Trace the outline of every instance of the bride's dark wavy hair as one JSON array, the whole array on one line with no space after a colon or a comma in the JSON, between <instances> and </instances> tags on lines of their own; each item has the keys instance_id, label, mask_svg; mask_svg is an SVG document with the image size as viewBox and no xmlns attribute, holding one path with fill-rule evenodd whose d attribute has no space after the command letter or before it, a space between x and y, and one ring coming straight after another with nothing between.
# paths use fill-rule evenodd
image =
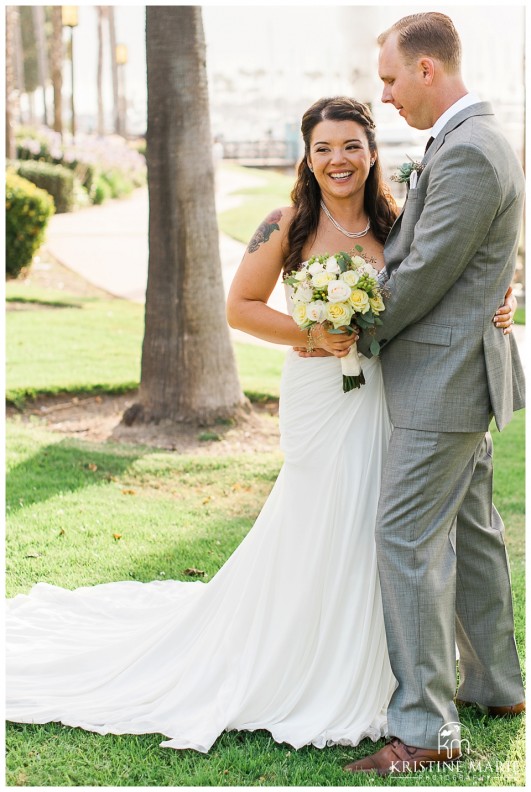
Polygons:
<instances>
[{"instance_id":1,"label":"bride's dark wavy hair","mask_svg":"<svg viewBox=\"0 0 531 792\"><path fill-rule=\"evenodd\" d=\"M301 130L305 148L304 156L298 167L297 179L290 197L296 211L287 235L287 247L284 268L285 273L298 269L302 260L302 250L305 243L317 230L320 213L321 190L314 175L308 167L307 160L310 153L310 141L312 132L316 125L324 120L341 121L347 120L356 122L363 127L367 138L371 155L377 155L377 147L375 137L375 125L368 106L347 97L321 98L305 112L302 119ZM370 170L365 186L364 207L371 222L371 227L375 236L383 244L398 213L396 202L384 181L378 156Z\"/></svg>"}]
</instances>

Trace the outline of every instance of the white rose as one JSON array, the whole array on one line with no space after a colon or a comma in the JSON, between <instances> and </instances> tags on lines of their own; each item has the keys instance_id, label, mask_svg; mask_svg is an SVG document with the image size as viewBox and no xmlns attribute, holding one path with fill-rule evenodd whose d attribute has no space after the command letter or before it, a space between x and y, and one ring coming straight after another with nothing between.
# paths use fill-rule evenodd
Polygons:
<instances>
[{"instance_id":1,"label":"white rose","mask_svg":"<svg viewBox=\"0 0 531 792\"><path fill-rule=\"evenodd\" d=\"M372 277L377 277L378 273L374 268L369 263L365 262L365 263L360 269L361 272Z\"/></svg>"},{"instance_id":2,"label":"white rose","mask_svg":"<svg viewBox=\"0 0 531 792\"><path fill-rule=\"evenodd\" d=\"M355 286L359 280L359 276L356 271L351 270L347 270L339 276L341 281L342 279L346 283L351 287Z\"/></svg>"},{"instance_id":3,"label":"white rose","mask_svg":"<svg viewBox=\"0 0 531 792\"><path fill-rule=\"evenodd\" d=\"M355 311L362 314L367 312L370 308L369 298L366 292L360 289L356 289L352 291L349 301L350 304Z\"/></svg>"},{"instance_id":4,"label":"white rose","mask_svg":"<svg viewBox=\"0 0 531 792\"><path fill-rule=\"evenodd\" d=\"M308 268L308 273L309 271L310 275L315 275L320 272L324 270L323 264L317 260L318 261L313 262Z\"/></svg>"},{"instance_id":5,"label":"white rose","mask_svg":"<svg viewBox=\"0 0 531 792\"><path fill-rule=\"evenodd\" d=\"M366 262L361 256L356 256L352 258L353 265L357 268L362 268L365 266Z\"/></svg>"},{"instance_id":6,"label":"white rose","mask_svg":"<svg viewBox=\"0 0 531 792\"><path fill-rule=\"evenodd\" d=\"M306 308L307 316L310 321L315 322L322 323L327 318L327 314L326 305L323 301L319 300L307 304Z\"/></svg>"},{"instance_id":7,"label":"white rose","mask_svg":"<svg viewBox=\"0 0 531 792\"><path fill-rule=\"evenodd\" d=\"M303 281L307 278L307 273L305 269L300 269L302 270L299 270L295 273L294 278L298 281Z\"/></svg>"},{"instance_id":8,"label":"white rose","mask_svg":"<svg viewBox=\"0 0 531 792\"><path fill-rule=\"evenodd\" d=\"M308 323L307 308L306 303L298 303L294 308L293 314L293 318L296 323L299 327L302 327Z\"/></svg>"},{"instance_id":9,"label":"white rose","mask_svg":"<svg viewBox=\"0 0 531 792\"><path fill-rule=\"evenodd\" d=\"M340 272L340 268L335 256L330 256L325 263L325 271L336 274Z\"/></svg>"},{"instance_id":10,"label":"white rose","mask_svg":"<svg viewBox=\"0 0 531 792\"><path fill-rule=\"evenodd\" d=\"M329 303L326 307L327 318L333 325L336 329L342 326L348 326L352 317L353 311L352 307L345 303Z\"/></svg>"},{"instance_id":11,"label":"white rose","mask_svg":"<svg viewBox=\"0 0 531 792\"><path fill-rule=\"evenodd\" d=\"M297 288L292 298L293 301L298 301L308 303L311 301L313 295L313 291L310 285L306 281Z\"/></svg>"},{"instance_id":12,"label":"white rose","mask_svg":"<svg viewBox=\"0 0 531 792\"><path fill-rule=\"evenodd\" d=\"M381 295L376 296L378 297L373 298L369 298L370 307L375 314L377 314L385 310L385 306Z\"/></svg>"},{"instance_id":13,"label":"white rose","mask_svg":"<svg viewBox=\"0 0 531 792\"><path fill-rule=\"evenodd\" d=\"M312 276L311 283L316 288L322 289L326 287L331 280L335 280L335 276L330 273L324 272L326 271L322 271Z\"/></svg>"},{"instance_id":14,"label":"white rose","mask_svg":"<svg viewBox=\"0 0 531 792\"><path fill-rule=\"evenodd\" d=\"M347 301L351 294L351 288L344 280L336 280L328 284L328 296L329 302L334 303L344 302Z\"/></svg>"}]
</instances>

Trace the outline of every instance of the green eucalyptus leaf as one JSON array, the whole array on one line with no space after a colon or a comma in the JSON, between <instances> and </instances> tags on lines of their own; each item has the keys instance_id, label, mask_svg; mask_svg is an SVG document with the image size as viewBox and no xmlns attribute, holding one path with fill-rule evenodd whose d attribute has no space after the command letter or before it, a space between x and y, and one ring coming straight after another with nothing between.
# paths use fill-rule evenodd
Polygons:
<instances>
[{"instance_id":1,"label":"green eucalyptus leaf","mask_svg":"<svg viewBox=\"0 0 531 792\"><path fill-rule=\"evenodd\" d=\"M370 345L370 349L371 353L375 356L379 355L380 350L380 346L379 342L375 339L373 339Z\"/></svg>"}]
</instances>

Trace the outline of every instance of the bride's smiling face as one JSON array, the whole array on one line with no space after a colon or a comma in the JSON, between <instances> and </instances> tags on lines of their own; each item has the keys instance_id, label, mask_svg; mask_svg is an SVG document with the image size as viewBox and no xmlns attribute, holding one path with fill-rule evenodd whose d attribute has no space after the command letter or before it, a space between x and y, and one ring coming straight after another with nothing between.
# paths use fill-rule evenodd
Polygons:
<instances>
[{"instance_id":1,"label":"bride's smiling face","mask_svg":"<svg viewBox=\"0 0 531 792\"><path fill-rule=\"evenodd\" d=\"M348 197L363 189L374 157L371 153L364 129L360 124L349 120L336 121L324 120L315 125L311 135L309 155L307 161L314 174L324 196Z\"/></svg>"}]
</instances>

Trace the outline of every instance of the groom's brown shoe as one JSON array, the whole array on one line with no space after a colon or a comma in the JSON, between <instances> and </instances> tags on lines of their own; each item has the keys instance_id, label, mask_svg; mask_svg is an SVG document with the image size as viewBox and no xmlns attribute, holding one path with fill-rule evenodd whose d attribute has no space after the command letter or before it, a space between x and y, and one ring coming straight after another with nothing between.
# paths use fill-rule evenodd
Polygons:
<instances>
[{"instance_id":1,"label":"groom's brown shoe","mask_svg":"<svg viewBox=\"0 0 531 792\"><path fill-rule=\"evenodd\" d=\"M440 751L433 749L408 746L399 739L393 736L388 744L374 754L345 766L344 770L348 772L375 772L380 776L385 776L396 773L416 772L436 764L452 763L462 758L459 749Z\"/></svg>"},{"instance_id":2,"label":"groom's brown shoe","mask_svg":"<svg viewBox=\"0 0 531 792\"><path fill-rule=\"evenodd\" d=\"M482 713L494 718L505 717L512 717L520 714L525 711L526 708L525 701L513 705L499 706L486 706L475 702L471 702L456 698L455 703L458 709L465 707L475 707L481 711Z\"/></svg>"}]
</instances>

